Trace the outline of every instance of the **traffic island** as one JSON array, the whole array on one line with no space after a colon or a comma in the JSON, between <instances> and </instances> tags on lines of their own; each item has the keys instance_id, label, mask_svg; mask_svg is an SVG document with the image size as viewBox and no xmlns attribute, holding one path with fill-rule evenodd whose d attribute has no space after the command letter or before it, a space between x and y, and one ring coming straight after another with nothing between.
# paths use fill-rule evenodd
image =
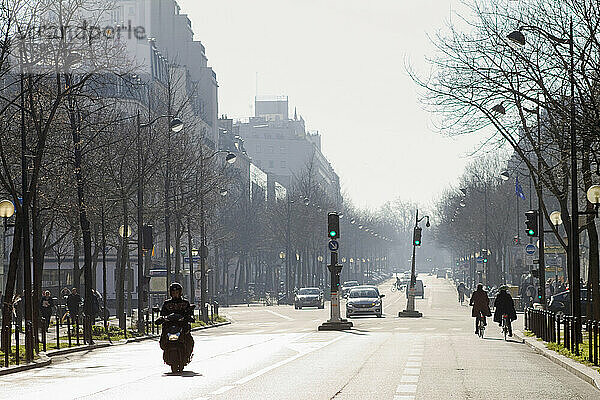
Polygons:
<instances>
[{"instance_id":1,"label":"traffic island","mask_svg":"<svg viewBox=\"0 0 600 400\"><path fill-rule=\"evenodd\" d=\"M338 321L329 321L325 322L321 325L318 328L319 331L338 331L347 330L353 327L353 323L349 321L345 320L342 320Z\"/></svg>"},{"instance_id":2,"label":"traffic island","mask_svg":"<svg viewBox=\"0 0 600 400\"><path fill-rule=\"evenodd\" d=\"M419 318L423 317L423 314L415 310L404 310L398 313L398 317L405 318Z\"/></svg>"}]
</instances>

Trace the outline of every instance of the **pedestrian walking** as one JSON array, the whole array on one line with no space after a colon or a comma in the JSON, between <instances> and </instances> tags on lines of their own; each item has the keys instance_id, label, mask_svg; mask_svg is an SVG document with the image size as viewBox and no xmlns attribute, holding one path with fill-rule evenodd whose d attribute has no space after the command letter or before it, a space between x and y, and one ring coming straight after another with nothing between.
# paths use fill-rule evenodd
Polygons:
<instances>
[{"instance_id":1,"label":"pedestrian walking","mask_svg":"<svg viewBox=\"0 0 600 400\"><path fill-rule=\"evenodd\" d=\"M40 306L40 315L44 320L44 328L47 333L49 330L50 321L52 313L54 306L54 301L51 295L50 291L46 290L43 295L41 299Z\"/></svg>"},{"instance_id":2,"label":"pedestrian walking","mask_svg":"<svg viewBox=\"0 0 600 400\"><path fill-rule=\"evenodd\" d=\"M80 305L82 301L81 297L78 293L76 288L73 288L68 296L66 300L67 306L72 324L78 319L80 309Z\"/></svg>"},{"instance_id":3,"label":"pedestrian walking","mask_svg":"<svg viewBox=\"0 0 600 400\"><path fill-rule=\"evenodd\" d=\"M15 294L13 298L13 302L12 302L14 321L19 330L21 332L22 320L23 322L24 304L21 294Z\"/></svg>"}]
</instances>

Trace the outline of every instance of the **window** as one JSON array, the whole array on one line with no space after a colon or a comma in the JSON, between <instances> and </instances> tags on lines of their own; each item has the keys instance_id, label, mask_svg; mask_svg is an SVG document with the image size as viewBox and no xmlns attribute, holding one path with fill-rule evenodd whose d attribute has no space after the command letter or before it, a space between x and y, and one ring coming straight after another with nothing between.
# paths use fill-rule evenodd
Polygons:
<instances>
[{"instance_id":1,"label":"window","mask_svg":"<svg viewBox=\"0 0 600 400\"><path fill-rule=\"evenodd\" d=\"M267 163L269 163L269 168L274 168L274 161L271 160Z\"/></svg>"},{"instance_id":2,"label":"window","mask_svg":"<svg viewBox=\"0 0 600 400\"><path fill-rule=\"evenodd\" d=\"M280 167L282 168L286 168L287 166L287 164L285 160L281 160L283 161L280 161Z\"/></svg>"}]
</instances>

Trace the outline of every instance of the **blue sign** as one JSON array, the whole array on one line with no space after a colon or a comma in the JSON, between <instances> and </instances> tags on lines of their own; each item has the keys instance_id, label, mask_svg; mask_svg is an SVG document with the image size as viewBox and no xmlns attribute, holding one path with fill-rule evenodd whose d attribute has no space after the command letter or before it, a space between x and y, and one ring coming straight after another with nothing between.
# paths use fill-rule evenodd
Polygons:
<instances>
[{"instance_id":1,"label":"blue sign","mask_svg":"<svg viewBox=\"0 0 600 400\"><path fill-rule=\"evenodd\" d=\"M331 240L329 243L328 248L329 246L330 251L335 252L339 250L339 242L334 240Z\"/></svg>"},{"instance_id":2,"label":"blue sign","mask_svg":"<svg viewBox=\"0 0 600 400\"><path fill-rule=\"evenodd\" d=\"M526 253L530 255L532 255L534 254L536 250L536 246L535 246L532 244L528 244L525 249Z\"/></svg>"},{"instance_id":3,"label":"blue sign","mask_svg":"<svg viewBox=\"0 0 600 400\"><path fill-rule=\"evenodd\" d=\"M201 261L201 257L197 256L191 258L193 263L197 263ZM190 262L190 258L188 257L184 257L184 261L185 263L189 263Z\"/></svg>"},{"instance_id":4,"label":"blue sign","mask_svg":"<svg viewBox=\"0 0 600 400\"><path fill-rule=\"evenodd\" d=\"M476 263L480 264L484 263L484 258L482 257L477 257L476 259Z\"/></svg>"}]
</instances>

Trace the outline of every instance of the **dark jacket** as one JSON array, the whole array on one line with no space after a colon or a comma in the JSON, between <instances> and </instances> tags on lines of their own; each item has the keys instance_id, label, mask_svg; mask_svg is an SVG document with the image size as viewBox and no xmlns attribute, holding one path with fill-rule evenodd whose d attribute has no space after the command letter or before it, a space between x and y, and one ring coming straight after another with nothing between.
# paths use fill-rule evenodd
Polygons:
<instances>
[{"instance_id":1,"label":"dark jacket","mask_svg":"<svg viewBox=\"0 0 600 400\"><path fill-rule=\"evenodd\" d=\"M187 316L192 316L192 310L190 307L190 303L186 300L182 298L178 299L171 298L171 299L165 301L161 309L160 316L167 316L172 313L176 313Z\"/></svg>"},{"instance_id":2,"label":"dark jacket","mask_svg":"<svg viewBox=\"0 0 600 400\"><path fill-rule=\"evenodd\" d=\"M41 314L47 316L51 315L53 307L54 307L54 301L52 297L51 296L47 297L46 296L42 296L40 304L40 308Z\"/></svg>"},{"instance_id":3,"label":"dark jacket","mask_svg":"<svg viewBox=\"0 0 600 400\"><path fill-rule=\"evenodd\" d=\"M507 314L512 322L513 321L517 320L517 316L512 296L506 291L500 291L497 296L494 302L495 311L493 320L498 323L502 323L502 315Z\"/></svg>"},{"instance_id":4,"label":"dark jacket","mask_svg":"<svg viewBox=\"0 0 600 400\"><path fill-rule=\"evenodd\" d=\"M472 317L478 317L480 312L482 312L484 316L488 317L492 315L489 306L489 299L486 291L482 290L477 290L473 292L470 301L470 305L473 306L472 313Z\"/></svg>"},{"instance_id":5,"label":"dark jacket","mask_svg":"<svg viewBox=\"0 0 600 400\"><path fill-rule=\"evenodd\" d=\"M73 294L73 293L68 296L66 301L67 303L68 310L73 314L78 314L79 312L79 307L82 300L81 296L78 294Z\"/></svg>"}]
</instances>

